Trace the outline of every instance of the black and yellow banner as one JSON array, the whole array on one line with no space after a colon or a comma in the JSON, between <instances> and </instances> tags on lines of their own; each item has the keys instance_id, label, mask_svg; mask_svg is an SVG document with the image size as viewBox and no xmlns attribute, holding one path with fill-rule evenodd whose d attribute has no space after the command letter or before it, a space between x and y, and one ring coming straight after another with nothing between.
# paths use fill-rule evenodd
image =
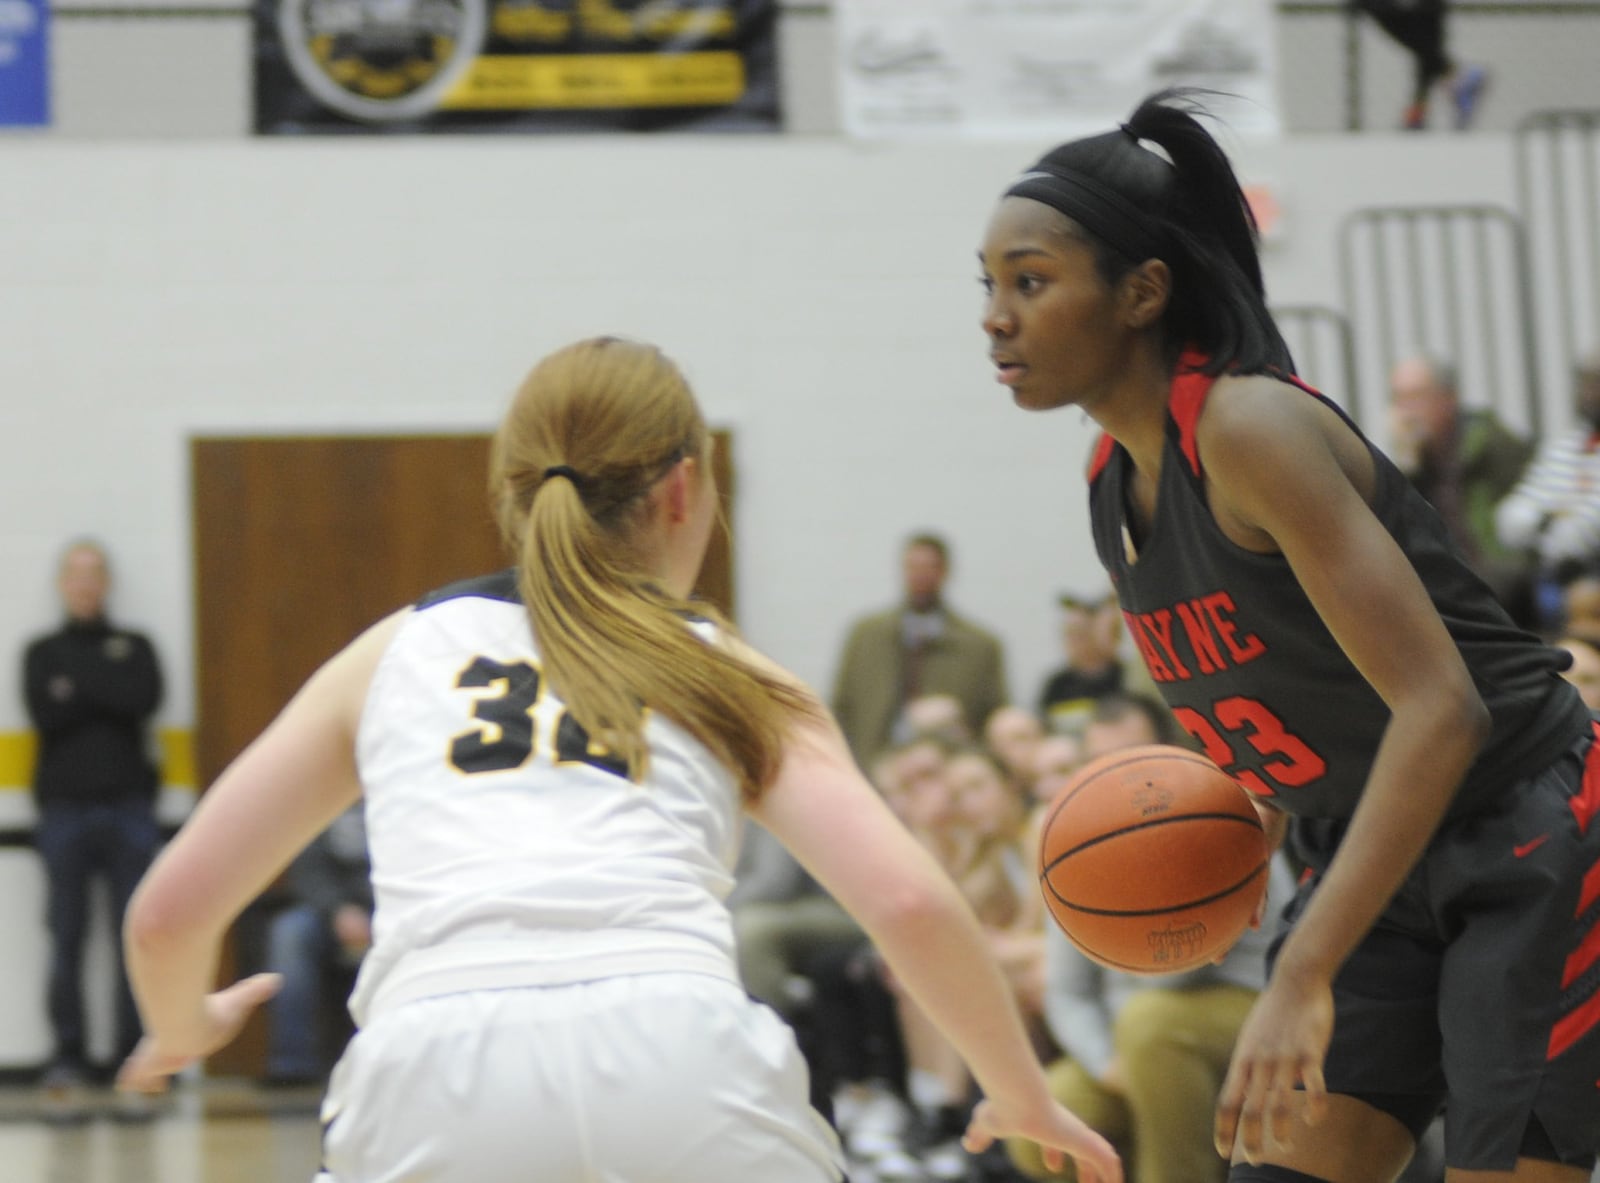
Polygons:
<instances>
[{"instance_id":1,"label":"black and yellow banner","mask_svg":"<svg viewBox=\"0 0 1600 1183\"><path fill-rule=\"evenodd\" d=\"M366 132L729 131L778 130L779 120L776 38L777 0L257 0L255 31L255 130L262 134Z\"/></svg>"}]
</instances>

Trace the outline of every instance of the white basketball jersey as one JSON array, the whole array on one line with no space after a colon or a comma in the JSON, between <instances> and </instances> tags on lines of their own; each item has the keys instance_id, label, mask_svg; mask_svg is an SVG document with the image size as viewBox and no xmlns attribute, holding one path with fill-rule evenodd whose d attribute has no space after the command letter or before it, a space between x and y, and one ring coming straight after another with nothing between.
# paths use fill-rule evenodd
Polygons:
<instances>
[{"instance_id":1,"label":"white basketball jersey","mask_svg":"<svg viewBox=\"0 0 1600 1183\"><path fill-rule=\"evenodd\" d=\"M357 738L358 769L364 789L375 898L374 937L350 1004L358 1025L397 1002L460 991L570 982L652 971L706 972L737 981L731 921L723 900L732 885L742 823L737 783L701 743L658 715L647 718L648 777L636 782L608 755L595 749L544 680L526 612L508 572L444 589L426 598L404 619L374 673Z\"/></svg>"}]
</instances>

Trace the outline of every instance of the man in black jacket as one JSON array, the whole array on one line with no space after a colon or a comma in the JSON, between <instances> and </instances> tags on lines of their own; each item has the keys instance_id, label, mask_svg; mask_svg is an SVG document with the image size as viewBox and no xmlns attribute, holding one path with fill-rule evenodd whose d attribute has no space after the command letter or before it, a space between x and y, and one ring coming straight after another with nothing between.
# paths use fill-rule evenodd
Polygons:
<instances>
[{"instance_id":1,"label":"man in black jacket","mask_svg":"<svg viewBox=\"0 0 1600 1183\"><path fill-rule=\"evenodd\" d=\"M158 849L160 838L153 808L159 777L149 749L149 724L162 698L162 678L154 650L146 636L110 624L104 608L111 581L105 551L96 542L78 541L64 552L58 583L67 618L61 629L30 642L24 660L24 697L39 740L33 784L39 817L35 841L48 877L48 923L52 945L47 1005L54 1038L54 1056L43 1081L48 1091L66 1090L85 1082L87 1068L81 970L92 882L102 876L110 883L116 932L130 896ZM140 1022L119 959L114 1060L120 1064L140 1038Z\"/></svg>"}]
</instances>

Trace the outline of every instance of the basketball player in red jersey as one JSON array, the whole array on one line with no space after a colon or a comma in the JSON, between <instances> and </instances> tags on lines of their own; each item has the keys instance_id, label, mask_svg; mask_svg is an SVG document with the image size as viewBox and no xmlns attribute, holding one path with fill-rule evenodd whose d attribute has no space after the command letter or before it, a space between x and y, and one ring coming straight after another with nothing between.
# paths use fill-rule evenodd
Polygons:
<instances>
[{"instance_id":1,"label":"basketball player in red jersey","mask_svg":"<svg viewBox=\"0 0 1600 1183\"><path fill-rule=\"evenodd\" d=\"M1024 410L1079 406L1104 430L1089 467L1093 540L1150 671L1184 728L1264 802L1293 818L1292 839L1312 870L1285 916L1270 981L1241 1032L1217 1112L1216 1135L1235 1181L1392 1181L1442 1105L1451 1183L1508 1180L1584 1183L1600 1146L1600 757L1595 721L1560 674L1567 658L1518 630L1452 548L1438 517L1338 408L1300 383L1265 302L1253 223L1228 160L1180 93L1148 98L1121 129L1056 147L1009 186L992 216L979 253L987 298L982 320L1000 380Z\"/></svg>"}]
</instances>

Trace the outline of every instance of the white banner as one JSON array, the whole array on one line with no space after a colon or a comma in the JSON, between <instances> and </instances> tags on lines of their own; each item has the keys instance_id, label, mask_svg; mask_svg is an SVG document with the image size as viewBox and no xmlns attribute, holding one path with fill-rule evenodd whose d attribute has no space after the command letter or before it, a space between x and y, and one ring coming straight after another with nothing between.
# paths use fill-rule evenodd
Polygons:
<instances>
[{"instance_id":1,"label":"white banner","mask_svg":"<svg viewBox=\"0 0 1600 1183\"><path fill-rule=\"evenodd\" d=\"M834 0L842 119L847 134L872 138L939 135L1063 140L1116 127L1146 94L1171 86L1195 86L1232 96L1203 98L1205 106L1243 136L1276 135L1281 129L1276 92L1273 0Z\"/></svg>"}]
</instances>

